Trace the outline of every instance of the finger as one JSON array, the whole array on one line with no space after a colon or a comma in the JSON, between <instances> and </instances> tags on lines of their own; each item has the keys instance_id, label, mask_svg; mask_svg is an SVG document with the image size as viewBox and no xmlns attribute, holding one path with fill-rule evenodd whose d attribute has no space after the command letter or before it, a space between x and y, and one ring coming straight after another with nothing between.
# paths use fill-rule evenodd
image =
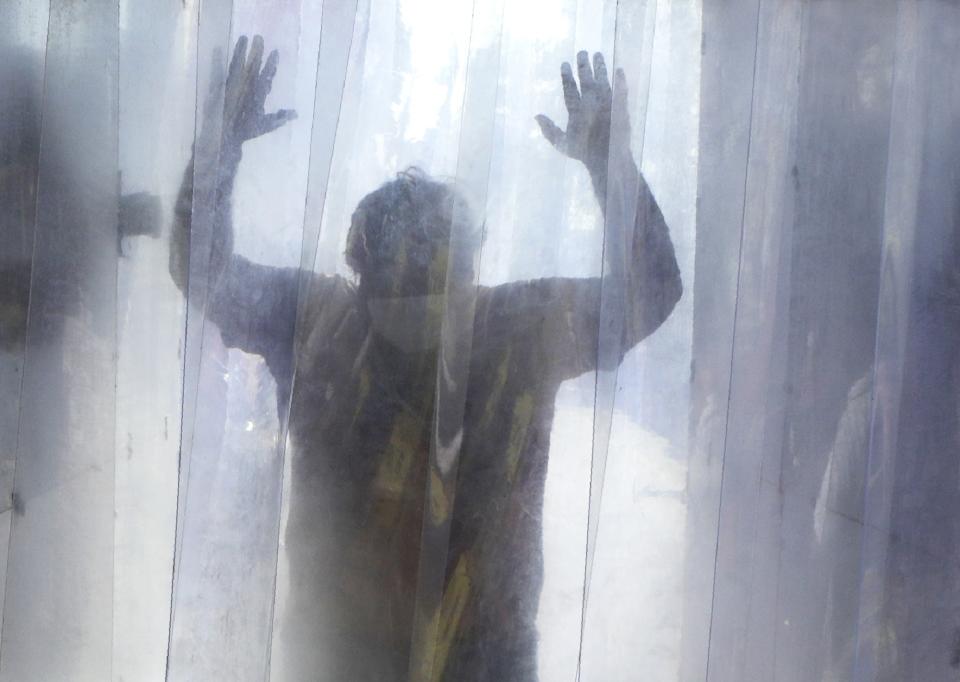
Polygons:
<instances>
[{"instance_id":1,"label":"finger","mask_svg":"<svg viewBox=\"0 0 960 682\"><path fill-rule=\"evenodd\" d=\"M622 69L618 68L615 73L613 97L613 105L614 109L622 108L626 112L628 97L628 88L625 74Z\"/></svg>"},{"instance_id":2,"label":"finger","mask_svg":"<svg viewBox=\"0 0 960 682\"><path fill-rule=\"evenodd\" d=\"M237 41L232 58L228 73L227 82L227 89L236 88L242 75L242 68L246 58L247 40L247 36L241 36Z\"/></svg>"},{"instance_id":3,"label":"finger","mask_svg":"<svg viewBox=\"0 0 960 682\"><path fill-rule=\"evenodd\" d=\"M580 51L577 55L577 59L578 75L580 83L581 92L585 92L593 88L595 84L594 77L590 63L589 56L586 51Z\"/></svg>"},{"instance_id":4,"label":"finger","mask_svg":"<svg viewBox=\"0 0 960 682\"><path fill-rule=\"evenodd\" d=\"M573 76L571 67L569 63L564 62L561 67L561 77L565 102L568 112L572 113L579 109L580 101L580 94Z\"/></svg>"},{"instance_id":5,"label":"finger","mask_svg":"<svg viewBox=\"0 0 960 682\"><path fill-rule=\"evenodd\" d=\"M218 98L224 85L224 74L223 53L220 48L216 48L212 54L207 96L204 102L204 118L206 122L214 118Z\"/></svg>"},{"instance_id":6,"label":"finger","mask_svg":"<svg viewBox=\"0 0 960 682\"><path fill-rule=\"evenodd\" d=\"M535 119L539 125L541 131L543 135L553 146L562 151L564 143L565 133L548 117L542 114L536 116Z\"/></svg>"},{"instance_id":7,"label":"finger","mask_svg":"<svg viewBox=\"0 0 960 682\"><path fill-rule=\"evenodd\" d=\"M284 125L288 122L296 119L298 114L293 110L281 109L276 112L262 116L259 123L255 136L263 135L273 131Z\"/></svg>"},{"instance_id":8,"label":"finger","mask_svg":"<svg viewBox=\"0 0 960 682\"><path fill-rule=\"evenodd\" d=\"M628 90L628 89L626 76L624 70L621 68L617 68L615 72L614 85L615 90L622 93L625 98Z\"/></svg>"},{"instance_id":9,"label":"finger","mask_svg":"<svg viewBox=\"0 0 960 682\"><path fill-rule=\"evenodd\" d=\"M223 53L222 48L218 47L214 49L211 61L211 65L209 81L209 96L215 96L223 86L224 72Z\"/></svg>"},{"instance_id":10,"label":"finger","mask_svg":"<svg viewBox=\"0 0 960 682\"><path fill-rule=\"evenodd\" d=\"M597 86L605 95L610 96L611 88L604 59L602 54L598 52L594 54L594 76Z\"/></svg>"},{"instance_id":11,"label":"finger","mask_svg":"<svg viewBox=\"0 0 960 682\"><path fill-rule=\"evenodd\" d=\"M279 55L278 50L274 49L269 55L266 63L261 74L261 79L266 81L267 83L271 83L276 73L279 59Z\"/></svg>"},{"instance_id":12,"label":"finger","mask_svg":"<svg viewBox=\"0 0 960 682\"><path fill-rule=\"evenodd\" d=\"M627 80L624 71L619 68L615 70L612 109L612 115L614 119L614 124L621 125L629 125L628 89Z\"/></svg>"},{"instance_id":13,"label":"finger","mask_svg":"<svg viewBox=\"0 0 960 682\"><path fill-rule=\"evenodd\" d=\"M244 74L244 78L247 88L256 88L256 81L260 75L264 46L263 37L257 34L253 39Z\"/></svg>"},{"instance_id":14,"label":"finger","mask_svg":"<svg viewBox=\"0 0 960 682\"><path fill-rule=\"evenodd\" d=\"M256 92L255 94L257 105L262 108L268 94L272 87L272 82L276 73L279 56L277 50L273 50L268 57L262 72L259 77L256 86Z\"/></svg>"}]
</instances>

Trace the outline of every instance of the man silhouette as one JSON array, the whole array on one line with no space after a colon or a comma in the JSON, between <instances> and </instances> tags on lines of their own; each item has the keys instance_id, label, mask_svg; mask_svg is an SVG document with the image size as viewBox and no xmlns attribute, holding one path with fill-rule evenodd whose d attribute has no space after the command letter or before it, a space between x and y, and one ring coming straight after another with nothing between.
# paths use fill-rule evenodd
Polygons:
<instances>
[{"instance_id":1,"label":"man silhouette","mask_svg":"<svg viewBox=\"0 0 960 682\"><path fill-rule=\"evenodd\" d=\"M357 280L311 274L295 340L293 321L298 312L299 270L261 266L232 253L231 193L243 142L276 129L292 118L292 112L265 113L263 106L279 61L275 50L262 66L263 41L255 37L248 56L245 37L238 42L225 84L220 161L213 198L214 230L208 317L219 327L225 344L263 357L284 394L296 362L289 430L292 476L285 544L291 570L290 603L279 621L293 679L346 681L406 679L412 657L429 665L412 673L418 680L536 680L536 617L543 574L540 517L555 396L561 382L597 368L601 279L554 278L476 287L471 351L466 376L446 379L466 382L455 502L427 497L432 428L436 405L440 330L447 279L473 282L473 259L450 247L451 234L475 236L478 231L465 201L453 186L435 181L419 170L408 170L362 199L352 217L345 257ZM627 143L611 145L611 129L628 142L625 76L618 70L615 95L601 55L577 57L579 89L569 64L562 65L561 77L569 121L565 132L544 116L537 119L545 137L561 152L586 164L602 209L606 203L608 179L639 190L628 225L608 214L608 229L627 237L630 253L606 254L627 263L621 355L659 327L681 296L681 279L664 218L633 161ZM427 650L412 652L416 591L424 518L447 520L450 529L443 597L428 621L436 635L426 641ZM178 204L170 268L181 290L186 288L193 184L190 166Z\"/></svg>"}]
</instances>

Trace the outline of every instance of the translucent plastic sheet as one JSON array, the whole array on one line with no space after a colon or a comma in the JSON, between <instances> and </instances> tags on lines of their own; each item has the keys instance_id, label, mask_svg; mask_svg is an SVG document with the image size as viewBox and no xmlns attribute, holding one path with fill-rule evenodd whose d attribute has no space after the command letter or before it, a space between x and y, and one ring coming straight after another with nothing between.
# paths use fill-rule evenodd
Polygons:
<instances>
[{"instance_id":1,"label":"translucent plastic sheet","mask_svg":"<svg viewBox=\"0 0 960 682\"><path fill-rule=\"evenodd\" d=\"M948 3L928 2L899 6L886 198L873 407L869 425L870 449L866 475L863 550L859 587L858 647L852 680L949 679L960 665L957 624L958 590L956 567L958 527L956 447L960 425L957 397L958 269L958 167L960 151L955 132L960 106L956 87L940 87L938 80L960 38L960 8Z\"/></svg>"},{"instance_id":2,"label":"translucent plastic sheet","mask_svg":"<svg viewBox=\"0 0 960 682\"><path fill-rule=\"evenodd\" d=\"M359 4L355 21L337 13L320 43L335 60L349 55L327 188L311 184L311 205L322 192L326 197L315 261L302 295L288 453L290 482L287 488L275 624L273 671L294 680L311 675L352 679L402 678L410 664L419 539L423 528L418 510L428 486L423 473L430 450L429 430L438 378L434 344L418 327L424 324L437 334L445 305L446 266L442 265L430 274L431 291L404 308L406 292L384 289L373 272L366 285L374 294L359 293L350 279L365 253L366 241L350 242L350 230L390 219L389 192L402 192L422 210L433 210L417 187L431 187L412 166L428 168L438 177L454 177L471 26L469 5ZM440 42L427 23L434 11L451 24ZM438 88L451 88L436 106L419 100ZM382 462L373 450L383 433L390 434ZM311 158L311 172L322 178L325 155ZM424 588L424 601L436 600L443 583ZM402 171L390 187L364 200L364 196ZM424 558L425 573L436 573L432 552ZM399 510L403 519L398 528L390 517ZM379 331L366 330L369 315ZM435 59L442 53L452 56L450 62ZM389 343L379 339L379 334L393 334Z\"/></svg>"},{"instance_id":3,"label":"translucent plastic sheet","mask_svg":"<svg viewBox=\"0 0 960 682\"><path fill-rule=\"evenodd\" d=\"M3 28L0 46L0 88L6 95L0 103L0 165L13 171L3 174L0 184L0 238L5 246L0 252L0 357L0 493L4 501L0 518L0 536L3 548L0 558L0 575L6 576L9 536L14 504L12 492L18 442L18 429L25 348L25 339L34 243L44 65L49 8L38 2L32 11L26 12L18 5L7 5L0 9L0 24Z\"/></svg>"},{"instance_id":4,"label":"translucent plastic sheet","mask_svg":"<svg viewBox=\"0 0 960 682\"><path fill-rule=\"evenodd\" d=\"M190 299L185 392L196 391L194 420L181 477L181 507L168 674L177 679L262 679L269 669L282 473L282 423L289 400L292 366L292 337L296 319L297 266L300 255L311 129L294 121L294 112L311 110L316 70L319 4L299 3L279 15L257 6L221 4L201 7L199 59L211 65L200 81L193 165L185 176L172 245L184 256L189 239ZM199 353L195 376L190 356Z\"/></svg>"},{"instance_id":5,"label":"translucent plastic sheet","mask_svg":"<svg viewBox=\"0 0 960 682\"><path fill-rule=\"evenodd\" d=\"M2 473L2 497L7 498L12 490L21 379L35 227L36 194L39 154L39 140L48 8L39 3L32 12L25 12L17 5L6 5L0 12L0 23L3 27L3 57L0 75L4 96L0 118L0 155L5 167L17 170L5 174L0 188L4 209L0 215L0 233L5 247L0 253L0 284L3 310L2 361L0 368L0 469ZM9 527L9 518L2 523L5 529Z\"/></svg>"},{"instance_id":6,"label":"translucent plastic sheet","mask_svg":"<svg viewBox=\"0 0 960 682\"><path fill-rule=\"evenodd\" d=\"M435 405L427 473L408 677L415 679L439 679L451 674L451 651L456 645L464 610L477 600L476 557L454 533L458 512L457 496L461 457L473 455L469 438L474 434L466 404L474 392L475 371L474 350L480 362L486 346L473 347L478 299L484 315L485 291L477 288L483 236L471 207L486 207L491 169L492 147L499 87L499 67L502 58L504 3L492 2L473 11L455 182L464 199L451 210L444 300L437 357ZM461 498L461 510L472 500Z\"/></svg>"},{"instance_id":7,"label":"translucent plastic sheet","mask_svg":"<svg viewBox=\"0 0 960 682\"><path fill-rule=\"evenodd\" d=\"M636 147L642 155L656 3L636 3L614 8L614 65L618 71L635 73L634 87L640 92L632 98L636 113L631 121L630 96L624 80L613 79L611 125L605 187L601 187L604 219L603 251L597 356L597 381L595 395L584 585L584 606L588 603L596 545L619 366L625 351L625 318L630 294L628 274L635 254L632 246L638 231L646 228L639 192L646 189L633 167L636 163L631 145L631 129L638 130ZM630 151L627 161L617 152L624 148ZM624 33L634 39L629 42L623 41Z\"/></svg>"},{"instance_id":8,"label":"translucent plastic sheet","mask_svg":"<svg viewBox=\"0 0 960 682\"><path fill-rule=\"evenodd\" d=\"M958 218L960 89L951 81L960 35L958 8L939 0L753 0L734 4L691 0L188 0L160 4L13 0L0 5L0 494L0 565L4 572L0 680L505 680L950 680L960 666L958 578Z\"/></svg>"},{"instance_id":9,"label":"translucent plastic sheet","mask_svg":"<svg viewBox=\"0 0 960 682\"><path fill-rule=\"evenodd\" d=\"M4 607L0 678L7 680L100 680L110 677L113 627L114 470L116 347L117 218L117 110L118 18L116 5L51 3L44 55L30 51L32 31L43 24L33 9L22 8L24 59L44 65L35 224L12 500L13 510ZM22 119L28 141L34 120ZM25 78L38 71L35 66L24 69ZM28 95L38 92L27 82Z\"/></svg>"},{"instance_id":10,"label":"translucent plastic sheet","mask_svg":"<svg viewBox=\"0 0 960 682\"><path fill-rule=\"evenodd\" d=\"M843 669L855 628L857 605L850 586L856 584L860 529L848 530L843 512L831 500L828 468L831 457L865 457L866 440L851 433L848 421L868 412L876 314L882 197L874 188L883 187L895 15L894 4L864 8L852 3L771 3L760 3L756 16L758 30L751 86L751 100L731 380L725 438L708 676L717 679L818 679ZM843 502L855 507L854 491L862 484L863 468L852 463Z\"/></svg>"},{"instance_id":11,"label":"translucent plastic sheet","mask_svg":"<svg viewBox=\"0 0 960 682\"><path fill-rule=\"evenodd\" d=\"M731 4L705 3L702 16L698 177L693 332L691 369L690 448L687 484L686 565L683 595L683 618L680 679L707 679L719 517L732 373L731 360L741 252L741 233L745 201L744 191L751 132L754 65L757 55L759 1Z\"/></svg>"},{"instance_id":12,"label":"translucent plastic sheet","mask_svg":"<svg viewBox=\"0 0 960 682\"><path fill-rule=\"evenodd\" d=\"M291 412L290 446L291 473L274 642L274 670L323 671L327 676L372 679L410 674L413 679L526 679L540 663L562 652L574 676L581 621L576 609L561 627L535 626L544 567L538 537L552 394L562 379L585 375L565 392L574 416L592 422L600 279L556 279L547 275L598 273L603 238L587 176L570 164L552 173L532 161L557 152L529 134L533 114L553 110L561 100L556 79L551 97L528 99L530 77L547 84L573 50L559 23L544 27L547 50L530 52L531 19L550 12L546 7L472 9L467 3L454 9L412 4L361 8L352 42L330 182L343 189L325 191L328 199L309 298L303 306L297 363ZM443 297L434 300L375 295L337 326L338 306L324 312L338 296L370 296L362 274L358 291L339 278L350 272L334 256L343 249L354 254L345 211L379 180L355 160L372 157L398 168L410 163L442 169L445 158L466 204L454 208ZM564 529L559 540L574 557L559 573L576 577L556 595L575 605L582 603L585 525L579 533ZM418 305L432 306L444 329L437 365L417 357ZM449 38L463 57L452 63L453 73L423 60L444 50L426 29L431 11L460 29ZM569 19L584 19L583 41L601 46L602 29L612 38L614 12L583 7ZM438 76L454 85L442 101L433 134L424 138L420 116L431 117L429 104L406 98L412 92L423 98ZM571 233L557 207L529 200L555 191L563 185L565 202L588 209ZM351 220L361 229L393 183L362 200ZM339 452L325 441L342 442L338 400L349 406L347 423L358 425ZM384 70L378 45L405 41L410 52L394 50L392 67ZM589 249L564 267L560 245L577 240ZM356 347L337 362L356 373L336 380L326 363ZM380 433L387 441L383 463L367 452ZM510 628L498 627L494 619L502 607L512 611ZM333 410L311 435L304 422ZM418 171L408 171L396 183L417 185ZM464 266L478 259L480 285ZM406 104L377 107L386 95ZM389 86L398 78L410 82L397 91ZM484 221L480 252L478 226L471 221ZM460 101L463 114L448 118ZM573 339L561 326L573 323ZM513 248L519 239L531 249ZM589 489L581 478L584 503Z\"/></svg>"},{"instance_id":13,"label":"translucent plastic sheet","mask_svg":"<svg viewBox=\"0 0 960 682\"><path fill-rule=\"evenodd\" d=\"M170 234L184 168L189 161L193 142L197 57L196 8L166 3L147 10L130 1L120 4L120 44L119 117L120 175L118 301L117 439L115 517L114 653L113 672L116 679L142 680L162 679L166 664L174 554L183 373L185 301L169 274Z\"/></svg>"},{"instance_id":14,"label":"translucent plastic sheet","mask_svg":"<svg viewBox=\"0 0 960 682\"><path fill-rule=\"evenodd\" d=\"M602 498L591 497L591 507L599 511L583 639L580 680L615 679L622 674L625 660L657 679L678 679L682 619L686 475L688 464L689 375L692 327L694 231L697 166L697 110L700 37L698 10L684 3L633 5L620 3L616 20L617 67L623 68L628 75L632 149L669 228L685 293L658 331L633 348L617 339L623 358L616 373L616 392L606 396L613 406ZM636 230L650 222L649 208L638 202ZM624 301L637 294L629 280L622 281ZM610 233L612 212L608 211L606 231ZM638 602L649 605L640 611L631 606ZM647 523L634 523L637 518L650 519Z\"/></svg>"},{"instance_id":15,"label":"translucent plastic sheet","mask_svg":"<svg viewBox=\"0 0 960 682\"><path fill-rule=\"evenodd\" d=\"M691 587L687 598L711 597L707 677L715 679L947 679L952 626L921 606L917 590L899 613L922 611L927 625L895 628L892 617L882 620L880 594L904 594L893 587L903 578L924 585L935 582L919 568L894 574L882 558L899 537L890 524L892 489L910 485L893 472L905 343L917 313L911 288L938 270L931 260L914 271L915 211L931 204L917 197L921 170L932 158L917 142L931 133L929 112L949 118L950 105L933 99L938 52L919 52L912 41L918 26L947 10L940 3L888 4L759 2L754 8L716 8L704 17L704 104L701 137L707 145L707 126L731 112L731 95L748 106L727 129L742 132L735 138L714 137L720 142L737 140L746 157L700 150L703 173L717 163L728 178L744 163L743 191L713 192L714 199L743 212L739 242L738 275L727 416L723 422L723 462L710 461L710 426L700 433L708 456L700 463L702 480L722 481L715 570L710 589ZM902 664L893 652L908 657L901 639L929 627L925 663ZM938 208L930 250L950 254L953 222ZM915 411L909 423L928 432L954 433L953 418L942 414L929 423ZM722 383L701 387L715 405L724 392ZM726 97L710 114L706 94L715 88ZM754 45L724 41L737 35L756 37ZM941 207L951 193L933 189ZM932 156L946 169L948 152ZM712 534L706 533L701 557L706 557ZM712 79L705 69L724 64ZM946 372L950 362L941 357L938 371ZM708 519L710 513L691 509L696 518ZM934 382L941 391L950 384L943 378ZM701 201L701 229L708 220ZM933 488L916 483L912 493ZM938 337L926 331L924 344ZM889 244L881 258L881 239Z\"/></svg>"}]
</instances>

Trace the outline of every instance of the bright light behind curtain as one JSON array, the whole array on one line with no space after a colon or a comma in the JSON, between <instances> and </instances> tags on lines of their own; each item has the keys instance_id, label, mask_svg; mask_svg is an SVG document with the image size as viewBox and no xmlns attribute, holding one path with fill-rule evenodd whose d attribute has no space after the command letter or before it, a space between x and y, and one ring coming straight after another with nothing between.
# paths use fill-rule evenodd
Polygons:
<instances>
[{"instance_id":1,"label":"bright light behind curtain","mask_svg":"<svg viewBox=\"0 0 960 682\"><path fill-rule=\"evenodd\" d=\"M960 170L960 86L953 63L960 43L960 9L945 0L443 0L88 0L11 0L0 4L0 458L0 562L4 571L0 682L187 680L496 680L524 682L639 680L950 680L960 665L959 497ZM601 110L581 148L551 125Z\"/></svg>"}]
</instances>

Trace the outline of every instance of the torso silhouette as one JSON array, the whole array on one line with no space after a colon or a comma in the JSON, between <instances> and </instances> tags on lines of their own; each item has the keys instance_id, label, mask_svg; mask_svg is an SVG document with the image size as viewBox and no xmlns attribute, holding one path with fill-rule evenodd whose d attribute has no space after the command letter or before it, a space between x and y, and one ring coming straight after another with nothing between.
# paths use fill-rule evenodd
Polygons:
<instances>
[{"instance_id":1,"label":"torso silhouette","mask_svg":"<svg viewBox=\"0 0 960 682\"><path fill-rule=\"evenodd\" d=\"M289 423L293 477L285 545L290 562L291 599L278 626L302 679L398 680L407 677L424 513L452 515L444 594L438 617L432 678L448 680L536 680L536 617L542 579L541 510L555 395L562 381L596 368L601 280L554 278L478 288L468 375L445 380L466 381L461 456L454 502L425 498L438 373L436 348L420 348L406 335L376 328L376 307L341 277L313 277L296 345L291 321L297 308L297 270L258 266L242 258L232 259L207 313L220 326L225 344L264 356L283 394L290 378L295 345L298 349ZM656 328L672 308L680 293L679 276L661 213L651 199L635 239L634 249L646 286L633 294L624 331L624 352Z\"/></svg>"}]
</instances>

